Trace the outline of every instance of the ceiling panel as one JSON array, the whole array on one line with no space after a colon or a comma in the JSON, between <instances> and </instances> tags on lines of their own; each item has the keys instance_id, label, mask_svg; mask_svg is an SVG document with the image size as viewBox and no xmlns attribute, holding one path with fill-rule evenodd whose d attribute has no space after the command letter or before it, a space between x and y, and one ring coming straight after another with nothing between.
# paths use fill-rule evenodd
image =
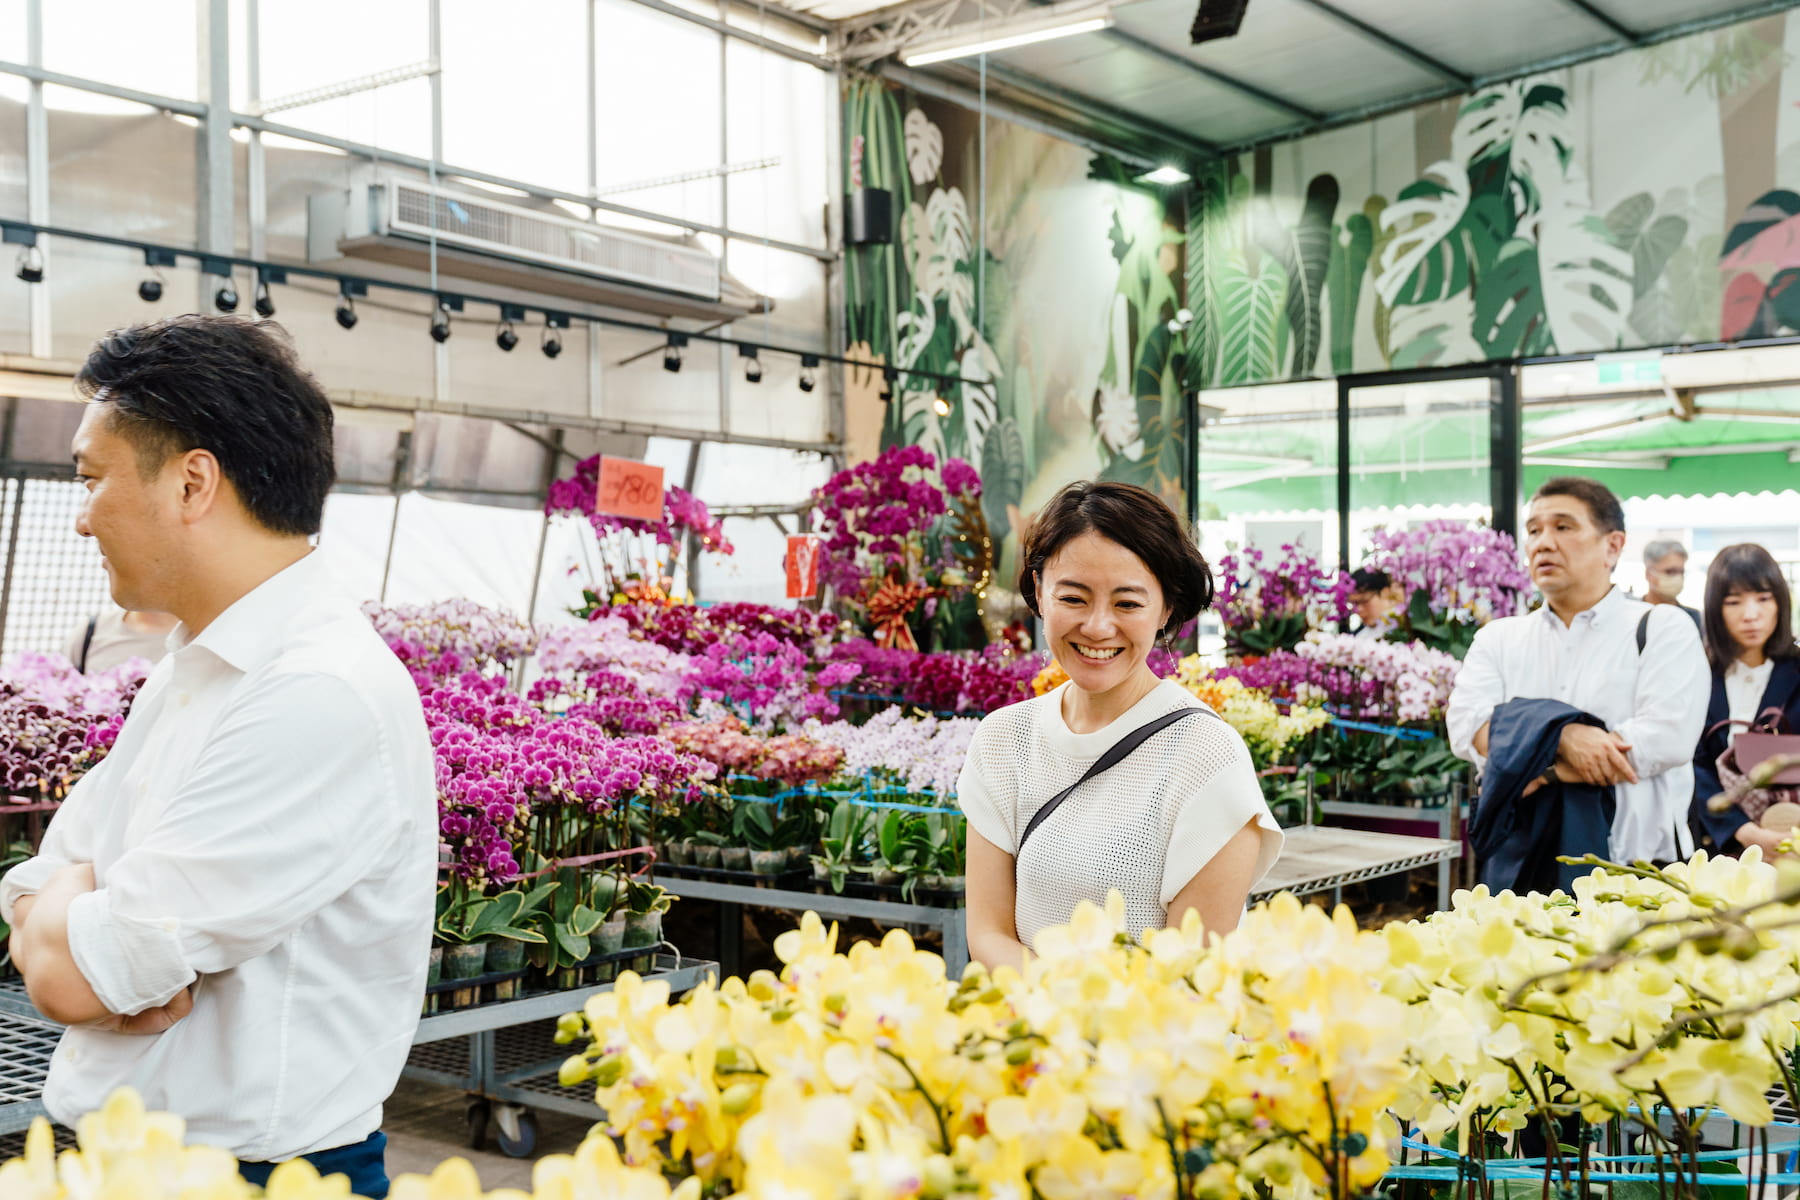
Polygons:
<instances>
[{"instance_id":1,"label":"ceiling panel","mask_svg":"<svg viewBox=\"0 0 1800 1200\"><path fill-rule=\"evenodd\" d=\"M1190 47L1186 30L1195 10L1193 0L1149 0L1116 10L1117 27L1308 108L1325 113L1356 109L1392 96L1417 93L1444 82L1444 78L1296 0L1259 0L1250 10L1240 35L1223 43Z\"/></svg>"},{"instance_id":2,"label":"ceiling panel","mask_svg":"<svg viewBox=\"0 0 1800 1200\"><path fill-rule=\"evenodd\" d=\"M1091 34L1022 48L993 56L996 62L1130 110L1147 117L1152 114L1137 108L1137 101L1175 86L1184 85L1190 77L1180 69L1149 58L1130 48Z\"/></svg>"},{"instance_id":3,"label":"ceiling panel","mask_svg":"<svg viewBox=\"0 0 1800 1200\"><path fill-rule=\"evenodd\" d=\"M1616 44L1617 40L1604 26L1563 0L1511 0L1493 4L1464 2L1420 4L1413 0L1345 0L1343 7L1392 36L1464 72L1477 76L1510 74L1523 65L1591 47Z\"/></svg>"},{"instance_id":4,"label":"ceiling panel","mask_svg":"<svg viewBox=\"0 0 1800 1200\"><path fill-rule=\"evenodd\" d=\"M1597 8L1603 10L1623 25L1639 34L1653 33L1692 20L1730 14L1745 9L1750 0L1589 0Z\"/></svg>"}]
</instances>

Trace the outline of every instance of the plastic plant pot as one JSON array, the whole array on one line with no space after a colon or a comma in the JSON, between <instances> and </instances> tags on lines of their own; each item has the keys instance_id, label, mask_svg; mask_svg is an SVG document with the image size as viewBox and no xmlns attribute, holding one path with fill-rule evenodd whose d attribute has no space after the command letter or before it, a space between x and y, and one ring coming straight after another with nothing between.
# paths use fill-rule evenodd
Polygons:
<instances>
[{"instance_id":1,"label":"plastic plant pot","mask_svg":"<svg viewBox=\"0 0 1800 1200\"><path fill-rule=\"evenodd\" d=\"M487 947L483 942L448 946L443 957L442 977L445 982L475 978L485 971ZM478 988L459 988L451 994L451 1008L467 1007L474 1004L478 995Z\"/></svg>"},{"instance_id":2,"label":"plastic plant pot","mask_svg":"<svg viewBox=\"0 0 1800 1200\"><path fill-rule=\"evenodd\" d=\"M487 944L485 967L487 973L509 973L523 971L525 958L525 943L509 939L495 939ZM518 994L519 981L515 979L495 983L495 999L512 999Z\"/></svg>"},{"instance_id":3,"label":"plastic plant pot","mask_svg":"<svg viewBox=\"0 0 1800 1200\"><path fill-rule=\"evenodd\" d=\"M749 867L757 874L763 876L778 876L787 869L790 859L786 850L758 850L749 852Z\"/></svg>"},{"instance_id":4,"label":"plastic plant pot","mask_svg":"<svg viewBox=\"0 0 1800 1200\"><path fill-rule=\"evenodd\" d=\"M623 948L627 926L626 918L620 916L606 922L591 935L591 945L596 955L614 954ZM598 965L595 969L597 982L608 982L616 978L619 964L612 962Z\"/></svg>"},{"instance_id":5,"label":"plastic plant pot","mask_svg":"<svg viewBox=\"0 0 1800 1200\"><path fill-rule=\"evenodd\" d=\"M693 847L694 865L705 868L718 869L721 863L721 847L704 844L697 844Z\"/></svg>"},{"instance_id":6,"label":"plastic plant pot","mask_svg":"<svg viewBox=\"0 0 1800 1200\"><path fill-rule=\"evenodd\" d=\"M625 917L625 930L622 949L653 948L661 942L662 912L643 913L628 913ZM630 960L629 967L641 974L647 973L653 964L653 954L648 953Z\"/></svg>"},{"instance_id":7,"label":"plastic plant pot","mask_svg":"<svg viewBox=\"0 0 1800 1200\"><path fill-rule=\"evenodd\" d=\"M444 952L443 945L434 945L429 953L426 986L428 993L424 1000L423 1012L427 1015L438 1010L438 996L429 993L429 989L441 982Z\"/></svg>"},{"instance_id":8,"label":"plastic plant pot","mask_svg":"<svg viewBox=\"0 0 1800 1200\"><path fill-rule=\"evenodd\" d=\"M751 869L751 863L754 852L742 847L726 847L720 850L720 858L722 867L727 870L740 871L747 871Z\"/></svg>"}]
</instances>

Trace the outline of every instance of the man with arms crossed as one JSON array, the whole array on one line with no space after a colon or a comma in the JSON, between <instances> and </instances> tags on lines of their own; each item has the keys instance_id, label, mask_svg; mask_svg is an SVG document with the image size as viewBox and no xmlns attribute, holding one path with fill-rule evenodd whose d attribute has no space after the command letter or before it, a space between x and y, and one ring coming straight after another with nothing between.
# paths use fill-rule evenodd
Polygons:
<instances>
[{"instance_id":1,"label":"man with arms crossed","mask_svg":"<svg viewBox=\"0 0 1800 1200\"><path fill-rule=\"evenodd\" d=\"M1673 606L1650 606L1619 591L1610 579L1626 540L1622 507L1609 488L1587 478L1561 477L1546 481L1534 495L1527 514L1525 552L1529 574L1546 601L1536 612L1493 621L1479 631L1455 683L1446 716L1453 752L1481 768L1488 753L1489 718L1502 702L1519 698L1554 699L1600 718L1606 727L1570 723L1562 729L1553 772L1562 781L1613 787L1616 804L1609 845L1588 848L1618 861L1669 862L1692 852L1687 813L1693 790L1692 761L1710 695L1710 673L1695 625ZM1645 637L1641 652L1637 636L1642 623Z\"/></svg>"},{"instance_id":2,"label":"man with arms crossed","mask_svg":"<svg viewBox=\"0 0 1800 1200\"><path fill-rule=\"evenodd\" d=\"M437 846L434 765L420 703L406 673L310 547L335 475L331 407L276 325L190 315L109 333L77 376L90 401L73 442L77 476L89 491L76 530L99 543L115 602L132 611L168 612L180 620L109 756L78 783L48 829L39 856L10 871L0 888L0 908L13 925L13 955L38 1009L68 1026L53 1058L43 1100L54 1117L69 1124L123 1085L186 1119L191 1140L232 1150L253 1182L293 1156L350 1176L357 1195L386 1195L380 1108L396 1083L417 1024L429 949Z\"/></svg>"}]
</instances>

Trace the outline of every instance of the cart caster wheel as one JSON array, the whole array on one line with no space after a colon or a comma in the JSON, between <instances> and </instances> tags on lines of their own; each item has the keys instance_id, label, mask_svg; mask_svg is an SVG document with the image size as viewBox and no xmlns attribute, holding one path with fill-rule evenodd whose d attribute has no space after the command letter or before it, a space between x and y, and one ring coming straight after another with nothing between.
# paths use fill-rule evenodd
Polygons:
<instances>
[{"instance_id":1,"label":"cart caster wheel","mask_svg":"<svg viewBox=\"0 0 1800 1200\"><path fill-rule=\"evenodd\" d=\"M538 1139L538 1124L536 1116L531 1110L518 1106L502 1105L498 1114L497 1146L505 1155L515 1158L527 1158L534 1153Z\"/></svg>"},{"instance_id":2,"label":"cart caster wheel","mask_svg":"<svg viewBox=\"0 0 1800 1200\"><path fill-rule=\"evenodd\" d=\"M485 1150L487 1144L491 1114L491 1107L487 1100L478 1098L469 1100L466 1110L467 1142L468 1148L477 1152Z\"/></svg>"}]
</instances>

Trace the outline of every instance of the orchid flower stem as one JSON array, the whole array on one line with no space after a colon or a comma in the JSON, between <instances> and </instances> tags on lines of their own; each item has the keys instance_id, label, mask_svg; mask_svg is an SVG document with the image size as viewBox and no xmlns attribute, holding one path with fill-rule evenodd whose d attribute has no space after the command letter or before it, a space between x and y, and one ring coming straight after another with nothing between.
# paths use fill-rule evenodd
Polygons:
<instances>
[{"instance_id":1,"label":"orchid flower stem","mask_svg":"<svg viewBox=\"0 0 1800 1200\"><path fill-rule=\"evenodd\" d=\"M886 1046L876 1046L878 1050L898 1063L911 1079L915 1089L931 1109L937 1124L942 1152L948 1155L953 1150L946 1118L942 1108L930 1093L914 1069L906 1059Z\"/></svg>"}]
</instances>

